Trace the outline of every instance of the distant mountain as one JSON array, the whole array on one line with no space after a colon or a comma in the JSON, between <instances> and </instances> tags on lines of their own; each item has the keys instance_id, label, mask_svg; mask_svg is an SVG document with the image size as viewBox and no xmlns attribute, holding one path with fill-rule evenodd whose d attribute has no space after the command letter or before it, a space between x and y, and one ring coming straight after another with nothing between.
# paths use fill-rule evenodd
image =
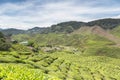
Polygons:
<instances>
[{"instance_id":1,"label":"distant mountain","mask_svg":"<svg viewBox=\"0 0 120 80\"><path fill-rule=\"evenodd\" d=\"M80 27L87 26L91 27L94 26L99 26L104 29L107 30L108 29L112 29L120 25L120 19L117 19L107 18L105 19L101 19L88 22L87 23L83 22L72 21L59 23L60 24L52 25L50 28L52 33L53 32L61 32L70 33L74 31L75 30L79 29Z\"/></svg>"},{"instance_id":2,"label":"distant mountain","mask_svg":"<svg viewBox=\"0 0 120 80\"><path fill-rule=\"evenodd\" d=\"M58 24L56 24L46 28L44 27L39 28L41 27L35 27L31 29L26 30L12 29L14 28L8 29L2 29L4 30L0 29L0 31L3 32L5 35L10 34L20 34L25 33L29 34L38 33L70 33L80 28L80 27L87 26L91 27L94 26L99 26L104 29L107 30L108 29L112 29L120 25L120 19L115 19L108 18L104 19L101 19L92 21L85 23L87 22L80 22L74 21L62 22Z\"/></svg>"},{"instance_id":3,"label":"distant mountain","mask_svg":"<svg viewBox=\"0 0 120 80\"><path fill-rule=\"evenodd\" d=\"M25 30L16 29L12 28L8 29L4 29L0 31L5 35L16 34L20 34L25 33Z\"/></svg>"},{"instance_id":4,"label":"distant mountain","mask_svg":"<svg viewBox=\"0 0 120 80\"><path fill-rule=\"evenodd\" d=\"M93 21L87 23L86 25L91 26L95 26L96 25L102 27L104 29L112 29L118 26L119 24L120 26L120 19L117 19L108 18L104 19L101 19Z\"/></svg>"},{"instance_id":5,"label":"distant mountain","mask_svg":"<svg viewBox=\"0 0 120 80\"><path fill-rule=\"evenodd\" d=\"M8 29L0 29L0 30L4 35L15 34L13 35L20 34L29 34L42 33L47 33L51 31L47 31L51 29L43 27L42 28L38 27L35 27L27 30L16 29L12 28Z\"/></svg>"},{"instance_id":6,"label":"distant mountain","mask_svg":"<svg viewBox=\"0 0 120 80\"><path fill-rule=\"evenodd\" d=\"M35 28L29 29L25 32L28 33L45 33L43 32L47 29L43 27L42 28L38 27L33 27Z\"/></svg>"},{"instance_id":7,"label":"distant mountain","mask_svg":"<svg viewBox=\"0 0 120 80\"><path fill-rule=\"evenodd\" d=\"M86 23L84 22L70 21L68 22L64 22L54 25L52 25L50 29L51 29L51 32L63 32L70 33L77 29L78 29L82 26L86 25Z\"/></svg>"},{"instance_id":8,"label":"distant mountain","mask_svg":"<svg viewBox=\"0 0 120 80\"><path fill-rule=\"evenodd\" d=\"M0 31L4 30L0 28Z\"/></svg>"}]
</instances>

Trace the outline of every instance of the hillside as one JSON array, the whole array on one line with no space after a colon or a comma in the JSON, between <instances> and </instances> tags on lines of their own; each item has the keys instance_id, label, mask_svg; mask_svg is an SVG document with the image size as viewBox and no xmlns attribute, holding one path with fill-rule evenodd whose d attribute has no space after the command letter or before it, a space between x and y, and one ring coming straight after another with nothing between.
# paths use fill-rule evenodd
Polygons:
<instances>
[{"instance_id":1,"label":"hillside","mask_svg":"<svg viewBox=\"0 0 120 80\"><path fill-rule=\"evenodd\" d=\"M120 25L120 19L114 19L108 18L106 19L101 19L93 21L87 22L81 22L73 21L63 22L56 24L49 26L51 27L45 27L47 28L43 27L36 27L26 30L12 29L6 29L0 30L5 34L19 34L23 33L21 34L25 33L29 34L38 33L70 33L74 31L75 30L79 29L79 28L84 26L88 26L93 27L91 26L96 26L96 25L101 27L102 28L106 30L110 30L113 29L119 25Z\"/></svg>"},{"instance_id":2,"label":"hillside","mask_svg":"<svg viewBox=\"0 0 120 80\"><path fill-rule=\"evenodd\" d=\"M102 22L102 20L93 22L96 25L90 25L88 26L89 23L79 22L74 21L59 23L61 24L52 25L52 27L42 28L37 27L27 30L23 30L9 29L2 33L9 34L6 36L1 33L0 34L0 71L1 71L0 75L0 79L7 80L13 80L17 79L24 80L120 80L120 47L119 30L119 26L115 26L120 24L115 20L115 22L111 23L111 19L105 19L105 23ZM4 50L1 50L5 47L4 46L8 48ZM108 27L110 23L112 26ZM111 24L117 24L114 26ZM8 41L9 43L10 46L8 46ZM9 35L11 34L16 34L14 35ZM101 26L98 25L101 24Z\"/></svg>"},{"instance_id":3,"label":"hillside","mask_svg":"<svg viewBox=\"0 0 120 80\"><path fill-rule=\"evenodd\" d=\"M119 38L115 36L109 32L105 30L99 26L90 26L92 27L88 26L84 26L79 29L73 32L72 34L95 34L105 38L109 40L114 42L119 45L120 43L120 38ZM113 30L114 30L114 29L113 28Z\"/></svg>"},{"instance_id":4,"label":"hillside","mask_svg":"<svg viewBox=\"0 0 120 80\"><path fill-rule=\"evenodd\" d=\"M20 34L25 33L25 30L16 29L12 28L8 29L2 29L1 32L5 35L16 34Z\"/></svg>"},{"instance_id":5,"label":"hillside","mask_svg":"<svg viewBox=\"0 0 120 80\"><path fill-rule=\"evenodd\" d=\"M117 37L120 37L120 25L115 28L109 31L110 33Z\"/></svg>"},{"instance_id":6,"label":"hillside","mask_svg":"<svg viewBox=\"0 0 120 80\"><path fill-rule=\"evenodd\" d=\"M88 26L95 26L95 25L99 26L104 29L112 29L118 26L119 24L120 26L120 19L117 19L107 18L105 19L101 19L93 21L87 23Z\"/></svg>"},{"instance_id":7,"label":"hillside","mask_svg":"<svg viewBox=\"0 0 120 80\"><path fill-rule=\"evenodd\" d=\"M111 41L101 36L99 36L95 34L57 34L53 33L49 34L36 34L32 35L26 34L21 34L15 35L14 34L13 39L19 39L18 42L22 40L24 41L28 40L28 42L32 42L32 46L16 43L18 44L12 44L10 51L0 51L0 61L2 66L1 65L1 70L3 75L1 75L1 78L6 80L7 79L12 79L10 78L16 79L16 77L20 79L21 79L20 75L20 73L22 77L26 76L27 79L32 80L28 78L30 75L32 79L37 78L40 80L49 80L78 80L87 79L96 80L100 79L110 80L114 79L118 80L120 79L119 74L120 76L120 56L119 51L120 53L120 48L118 47L113 47L114 43ZM13 74L8 70L11 70L11 67L14 73L12 77L8 75ZM32 72L35 75L31 75L31 70ZM6 66L7 67L2 67L4 66ZM6 72L7 70L7 73L3 73ZM44 78L44 79L41 78L45 77ZM6 77L3 76L5 75Z\"/></svg>"},{"instance_id":8,"label":"hillside","mask_svg":"<svg viewBox=\"0 0 120 80\"><path fill-rule=\"evenodd\" d=\"M34 79L43 80L49 80L50 77L50 80L59 80L60 77L60 80L77 80L87 79L96 80L100 79L111 80L115 79L118 80L120 79L120 66L119 59L112 58L101 56L92 56L84 57L78 54L73 54L69 52L61 51L60 52L50 53L39 53L33 54L35 53L17 52L9 52L11 53L5 52L1 52L1 54L0 61L3 66L0 66L0 68L2 75L0 73L1 78L5 80L14 79L25 79L23 78L30 80ZM44 75L41 73L42 71L44 74ZM54 77L58 77L58 78L56 78ZM32 70L32 75L31 73ZM109 74L110 73L112 74ZM11 76L12 75L14 76ZM48 75L50 76L47 76ZM4 77L5 76L7 77Z\"/></svg>"},{"instance_id":9,"label":"hillside","mask_svg":"<svg viewBox=\"0 0 120 80\"><path fill-rule=\"evenodd\" d=\"M70 21L68 22L64 22L54 25L53 24L50 28L52 33L53 32L57 32L70 33L77 29L81 28L80 27L85 25L85 23L83 22Z\"/></svg>"},{"instance_id":10,"label":"hillside","mask_svg":"<svg viewBox=\"0 0 120 80\"><path fill-rule=\"evenodd\" d=\"M38 27L34 27L34 28L29 29L24 33L31 34L40 33L44 33L46 29L47 31L47 28L41 27L43 28Z\"/></svg>"},{"instance_id":11,"label":"hillside","mask_svg":"<svg viewBox=\"0 0 120 80\"><path fill-rule=\"evenodd\" d=\"M116 44L120 44L120 38L118 38L106 31L98 26L94 26L96 27L93 27L92 32L98 35L106 38L116 43Z\"/></svg>"}]
</instances>

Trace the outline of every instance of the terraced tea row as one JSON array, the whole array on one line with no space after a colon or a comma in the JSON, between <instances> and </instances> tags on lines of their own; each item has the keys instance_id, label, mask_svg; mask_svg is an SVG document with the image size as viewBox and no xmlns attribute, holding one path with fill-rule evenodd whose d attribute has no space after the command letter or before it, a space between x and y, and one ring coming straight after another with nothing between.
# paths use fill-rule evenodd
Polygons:
<instances>
[{"instance_id":1,"label":"terraced tea row","mask_svg":"<svg viewBox=\"0 0 120 80\"><path fill-rule=\"evenodd\" d=\"M96 56L92 56L86 57L76 54L66 53L62 52L54 53L37 53L33 54L33 53L27 55L23 53L22 54L15 52L2 52L0 56L0 62L1 60L2 64L6 64L23 65L29 68L33 69L37 69L39 72L39 70L46 74L48 74L52 76L55 76L63 80L119 80L120 78L120 70L119 59L110 58L108 57ZM14 55L12 54L16 54L16 56Z\"/></svg>"}]
</instances>

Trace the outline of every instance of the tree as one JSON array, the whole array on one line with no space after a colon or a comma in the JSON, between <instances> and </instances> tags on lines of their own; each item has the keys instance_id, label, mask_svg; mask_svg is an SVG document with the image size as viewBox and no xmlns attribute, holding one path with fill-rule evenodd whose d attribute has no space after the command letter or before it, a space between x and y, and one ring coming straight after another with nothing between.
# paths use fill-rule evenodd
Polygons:
<instances>
[{"instance_id":1,"label":"tree","mask_svg":"<svg viewBox=\"0 0 120 80\"><path fill-rule=\"evenodd\" d=\"M71 26L66 26L65 31L66 33L70 33L74 31L73 27Z\"/></svg>"},{"instance_id":2,"label":"tree","mask_svg":"<svg viewBox=\"0 0 120 80\"><path fill-rule=\"evenodd\" d=\"M34 41L28 41L28 45L27 46L35 47L34 46Z\"/></svg>"},{"instance_id":3,"label":"tree","mask_svg":"<svg viewBox=\"0 0 120 80\"><path fill-rule=\"evenodd\" d=\"M4 38L4 36L2 32L0 32L0 38Z\"/></svg>"},{"instance_id":4,"label":"tree","mask_svg":"<svg viewBox=\"0 0 120 80\"><path fill-rule=\"evenodd\" d=\"M10 46L11 47L10 43L7 43L5 38L3 34L0 32L0 49L1 51L5 51L9 50Z\"/></svg>"}]
</instances>

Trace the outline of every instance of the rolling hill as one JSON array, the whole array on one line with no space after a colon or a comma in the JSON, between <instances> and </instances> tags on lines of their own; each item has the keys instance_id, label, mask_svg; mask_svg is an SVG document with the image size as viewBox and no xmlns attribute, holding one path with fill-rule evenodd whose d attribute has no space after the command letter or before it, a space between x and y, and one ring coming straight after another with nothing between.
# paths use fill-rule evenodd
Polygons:
<instances>
[{"instance_id":1,"label":"rolling hill","mask_svg":"<svg viewBox=\"0 0 120 80\"><path fill-rule=\"evenodd\" d=\"M92 27L88 26L84 26L79 29L73 32L73 34L95 34L105 38L114 42L117 44L120 44L120 38L119 38L115 36L109 32L105 30L99 26L90 26Z\"/></svg>"},{"instance_id":2,"label":"rolling hill","mask_svg":"<svg viewBox=\"0 0 120 80\"><path fill-rule=\"evenodd\" d=\"M1 32L5 35L18 34L26 33L25 32L25 30L16 29L12 28L8 29L2 29Z\"/></svg>"},{"instance_id":3,"label":"rolling hill","mask_svg":"<svg viewBox=\"0 0 120 80\"><path fill-rule=\"evenodd\" d=\"M95 26L95 25L99 26L104 29L112 29L118 26L119 24L120 26L120 19L117 19L107 18L105 19L101 19L93 21L87 23L88 26Z\"/></svg>"},{"instance_id":4,"label":"rolling hill","mask_svg":"<svg viewBox=\"0 0 120 80\"><path fill-rule=\"evenodd\" d=\"M120 29L119 24L119 19L100 19L102 20L97 20L86 23L84 22L75 22L77 21L64 22L57 24L50 26L52 27L42 28L37 27L27 30L10 29L2 30L3 33L7 35L12 34L16 34L11 36L11 40L12 39L16 41L16 43L11 42L10 45L11 45L8 50L4 50L4 51L0 50L0 79L9 80L19 79L22 80L120 80L120 44L119 33ZM6 43L5 38L4 39L1 35L1 43L5 43ZM22 44L22 42L29 42L26 44ZM0 43L1 47L3 47L4 46Z\"/></svg>"},{"instance_id":5,"label":"rolling hill","mask_svg":"<svg viewBox=\"0 0 120 80\"><path fill-rule=\"evenodd\" d=\"M105 19L101 19L88 22L82 22L72 21L64 22L52 25L49 27L44 28L46 27L36 27L26 30L12 29L4 29L0 31L3 32L5 34L20 34L25 33L29 34L36 33L70 33L74 31L75 30L79 29L80 27L87 26L91 26L89 27L95 26L99 26L104 29L106 30L110 30L115 28L116 27L120 25L120 19L114 19L109 18Z\"/></svg>"}]
</instances>

